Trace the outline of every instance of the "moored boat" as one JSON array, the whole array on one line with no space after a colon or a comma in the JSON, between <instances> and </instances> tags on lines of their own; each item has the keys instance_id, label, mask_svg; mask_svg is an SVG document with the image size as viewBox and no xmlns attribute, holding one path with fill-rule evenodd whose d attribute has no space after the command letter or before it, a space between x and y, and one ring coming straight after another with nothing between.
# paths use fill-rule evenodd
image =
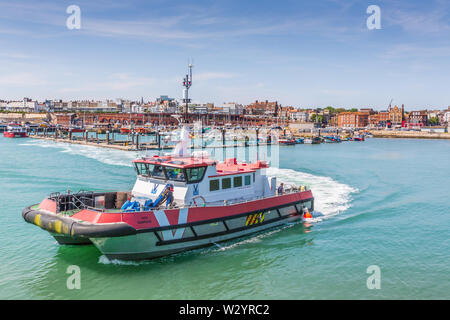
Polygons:
<instances>
[{"instance_id":1,"label":"moored boat","mask_svg":"<svg viewBox=\"0 0 450 320\"><path fill-rule=\"evenodd\" d=\"M276 178L267 176L265 172L269 165L263 161L252 163L239 163L235 158L230 158L221 163L208 157L204 153L190 156L184 151L187 144L182 141L184 148L177 146L175 155L144 157L133 161L137 174L137 179L131 192L84 192L60 194L51 194L39 204L25 208L22 213L25 220L46 230L61 244L86 244L93 243L103 254L112 259L116 258L126 260L149 259L209 245L272 228L293 221L300 221L305 210L314 210L314 199L311 191L303 186L291 186L285 189L278 187Z\"/></svg>"},{"instance_id":2,"label":"moored boat","mask_svg":"<svg viewBox=\"0 0 450 320\"><path fill-rule=\"evenodd\" d=\"M341 140L340 136L324 136L324 142L327 143L337 143L341 142Z\"/></svg>"},{"instance_id":3,"label":"moored boat","mask_svg":"<svg viewBox=\"0 0 450 320\"><path fill-rule=\"evenodd\" d=\"M120 132L123 134L127 134L131 132L132 131L131 127L122 126L120 129Z\"/></svg>"},{"instance_id":4,"label":"moored boat","mask_svg":"<svg viewBox=\"0 0 450 320\"><path fill-rule=\"evenodd\" d=\"M28 137L26 130L21 125L14 123L10 123L6 128L6 129L3 133L4 137L9 138L24 138Z\"/></svg>"},{"instance_id":5,"label":"moored boat","mask_svg":"<svg viewBox=\"0 0 450 320\"><path fill-rule=\"evenodd\" d=\"M286 145L294 145L296 144L296 140L290 137L283 136L278 139L279 144Z\"/></svg>"}]
</instances>

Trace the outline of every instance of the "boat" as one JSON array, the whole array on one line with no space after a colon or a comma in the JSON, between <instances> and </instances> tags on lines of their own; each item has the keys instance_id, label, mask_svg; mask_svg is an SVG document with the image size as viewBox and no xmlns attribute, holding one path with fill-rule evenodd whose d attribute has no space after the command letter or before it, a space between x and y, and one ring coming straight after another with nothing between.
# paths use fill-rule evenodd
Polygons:
<instances>
[{"instance_id":1,"label":"boat","mask_svg":"<svg viewBox=\"0 0 450 320\"><path fill-rule=\"evenodd\" d=\"M6 129L3 133L4 137L9 138L24 138L28 137L27 133L25 128L18 124L14 123L11 123L7 125Z\"/></svg>"},{"instance_id":2,"label":"boat","mask_svg":"<svg viewBox=\"0 0 450 320\"><path fill-rule=\"evenodd\" d=\"M304 138L296 138L295 141L296 144L303 144L304 142Z\"/></svg>"},{"instance_id":3,"label":"boat","mask_svg":"<svg viewBox=\"0 0 450 320\"><path fill-rule=\"evenodd\" d=\"M294 145L296 144L296 140L290 137L281 136L278 140L279 144L284 145Z\"/></svg>"},{"instance_id":4,"label":"boat","mask_svg":"<svg viewBox=\"0 0 450 320\"><path fill-rule=\"evenodd\" d=\"M137 179L131 191L96 192L86 191L50 194L39 203L26 208L21 212L24 220L47 231L61 244L94 244L102 254L109 259L132 260L150 259L215 244L235 238L242 237L293 222L301 221L305 208L310 211L314 211L314 198L311 190L303 186L287 186L279 193L276 177L269 177L264 173L269 166L267 162L259 160L253 163L239 162L234 158L228 158L221 162L210 158L206 151L188 154L186 135L182 134L182 138L171 155L147 157L140 158L133 161L137 174Z\"/></svg>"},{"instance_id":5,"label":"boat","mask_svg":"<svg viewBox=\"0 0 450 320\"><path fill-rule=\"evenodd\" d=\"M364 135L356 135L353 137L353 141L365 141Z\"/></svg>"},{"instance_id":6,"label":"boat","mask_svg":"<svg viewBox=\"0 0 450 320\"><path fill-rule=\"evenodd\" d=\"M123 126L120 128L120 132L123 134L127 134L131 132L132 131L131 127L127 126Z\"/></svg>"},{"instance_id":7,"label":"boat","mask_svg":"<svg viewBox=\"0 0 450 320\"><path fill-rule=\"evenodd\" d=\"M80 126L73 125L68 128L68 131L71 131L73 133L80 133L85 131L85 129L84 128Z\"/></svg>"},{"instance_id":8,"label":"boat","mask_svg":"<svg viewBox=\"0 0 450 320\"><path fill-rule=\"evenodd\" d=\"M337 143L341 142L341 138L338 136L324 136L323 139L324 137L324 142L327 143Z\"/></svg>"},{"instance_id":9,"label":"boat","mask_svg":"<svg viewBox=\"0 0 450 320\"><path fill-rule=\"evenodd\" d=\"M305 138L304 140L304 144L320 144L321 142L321 137L317 136L315 137L309 138Z\"/></svg>"}]
</instances>

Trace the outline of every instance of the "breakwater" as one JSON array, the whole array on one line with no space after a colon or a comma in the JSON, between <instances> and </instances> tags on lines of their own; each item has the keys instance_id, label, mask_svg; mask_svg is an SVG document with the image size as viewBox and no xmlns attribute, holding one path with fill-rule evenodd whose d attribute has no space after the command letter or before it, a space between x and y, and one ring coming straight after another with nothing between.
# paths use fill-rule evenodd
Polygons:
<instances>
[{"instance_id":1,"label":"breakwater","mask_svg":"<svg viewBox=\"0 0 450 320\"><path fill-rule=\"evenodd\" d=\"M440 132L434 132L412 131L398 131L378 130L371 130L369 131L374 137L379 138L402 138L425 139L450 139L450 133Z\"/></svg>"}]
</instances>

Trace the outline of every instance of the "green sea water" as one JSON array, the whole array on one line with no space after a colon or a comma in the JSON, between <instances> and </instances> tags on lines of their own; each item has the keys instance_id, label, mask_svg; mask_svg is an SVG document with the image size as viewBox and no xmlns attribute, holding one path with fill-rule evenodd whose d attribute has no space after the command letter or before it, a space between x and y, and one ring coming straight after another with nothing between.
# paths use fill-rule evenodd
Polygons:
<instances>
[{"instance_id":1,"label":"green sea water","mask_svg":"<svg viewBox=\"0 0 450 320\"><path fill-rule=\"evenodd\" d=\"M23 221L21 214L23 207L40 202L50 192L68 190L116 190L131 189L136 176L130 162L139 153L25 139L0 138L0 299L427 299L450 299L450 141L369 139L365 142L350 142L334 144L285 146L279 148L279 168L271 168L268 173L287 183L302 183L310 186L316 199L316 212L322 216L309 225L293 224L249 237L223 243L219 246L196 250L154 260L137 262L109 261L93 246L60 246L44 231ZM79 266L81 273L81 288L72 290L67 288L68 268L72 265ZM380 289L367 289L368 266L377 266L380 271Z\"/></svg>"}]
</instances>

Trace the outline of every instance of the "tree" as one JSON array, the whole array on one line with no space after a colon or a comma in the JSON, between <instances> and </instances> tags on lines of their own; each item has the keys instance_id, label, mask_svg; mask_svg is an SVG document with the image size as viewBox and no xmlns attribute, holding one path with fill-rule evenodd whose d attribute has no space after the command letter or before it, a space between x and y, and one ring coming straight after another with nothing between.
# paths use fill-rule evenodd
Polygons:
<instances>
[{"instance_id":1,"label":"tree","mask_svg":"<svg viewBox=\"0 0 450 320\"><path fill-rule=\"evenodd\" d=\"M336 109L331 106L327 106L325 109L325 110L329 110L330 113L335 113Z\"/></svg>"},{"instance_id":2,"label":"tree","mask_svg":"<svg viewBox=\"0 0 450 320\"><path fill-rule=\"evenodd\" d=\"M439 124L439 121L438 117L432 117L428 120L429 124L429 125L434 126Z\"/></svg>"}]
</instances>

